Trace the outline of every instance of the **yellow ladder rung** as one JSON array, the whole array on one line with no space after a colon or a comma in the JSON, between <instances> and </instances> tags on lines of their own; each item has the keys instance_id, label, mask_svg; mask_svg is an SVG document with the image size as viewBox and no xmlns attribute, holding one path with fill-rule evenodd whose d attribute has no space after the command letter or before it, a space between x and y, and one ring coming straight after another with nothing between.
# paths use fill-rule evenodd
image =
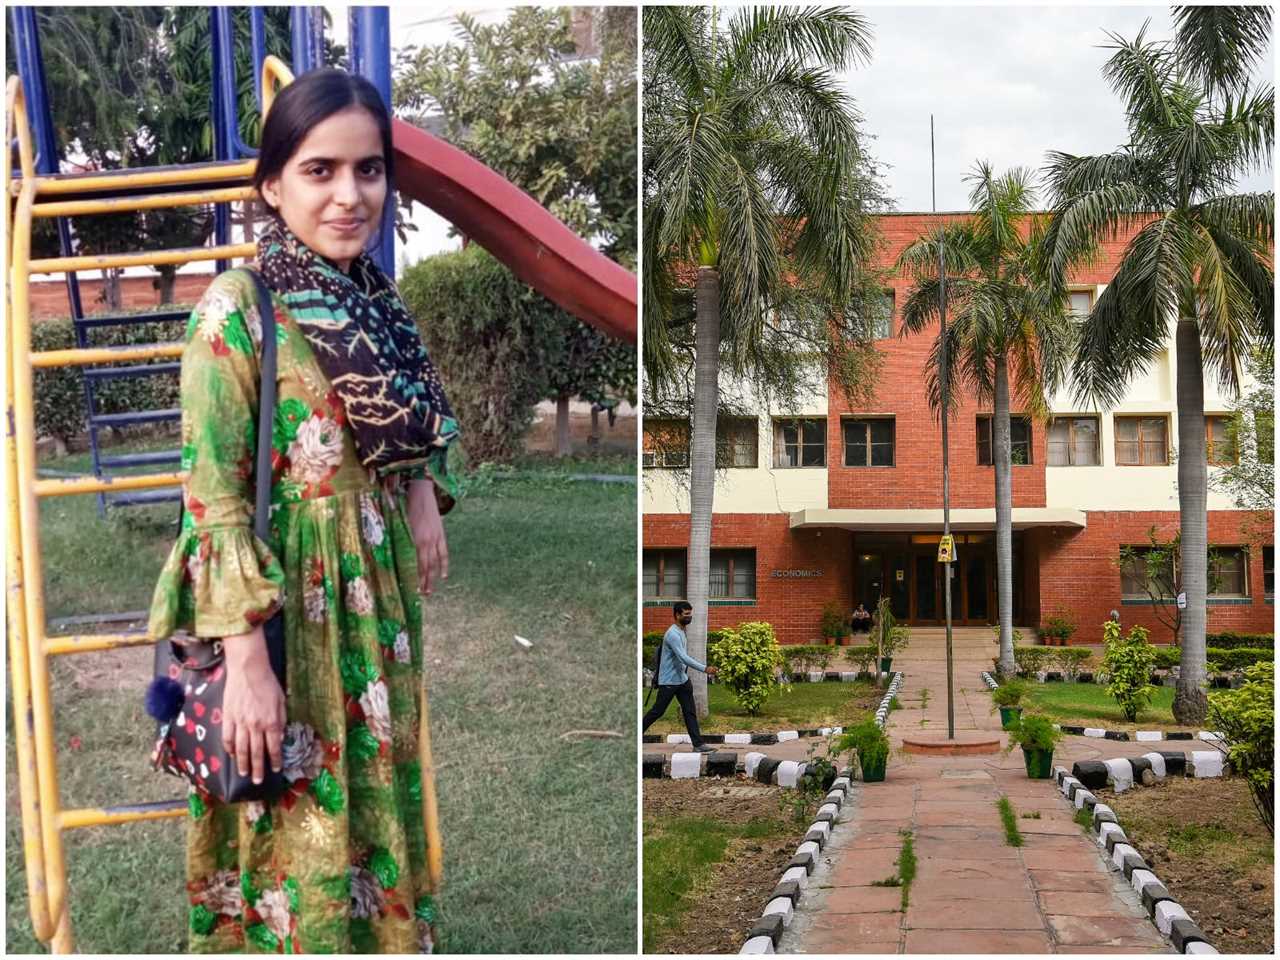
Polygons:
<instances>
[{"instance_id":1,"label":"yellow ladder rung","mask_svg":"<svg viewBox=\"0 0 1280 960\"><path fill-rule=\"evenodd\" d=\"M43 638L43 648L46 656L54 656L111 650L152 644L154 640L145 631L113 634L86 634Z\"/></svg>"},{"instance_id":2,"label":"yellow ladder rung","mask_svg":"<svg viewBox=\"0 0 1280 960\"><path fill-rule=\"evenodd\" d=\"M223 162L148 170L143 168L133 172L116 172L103 174L37 178L38 192L41 196L48 195L131 189L141 187L178 185L206 181L250 180L256 169L256 158L233 163ZM9 189L20 189L20 182Z\"/></svg>"},{"instance_id":3,"label":"yellow ladder rung","mask_svg":"<svg viewBox=\"0 0 1280 960\"><path fill-rule=\"evenodd\" d=\"M32 212L33 217L77 216L107 214L126 211L169 208L205 204L244 201L256 197L256 191L251 185L212 190L144 196L65 201L34 204Z\"/></svg>"},{"instance_id":4,"label":"yellow ladder rung","mask_svg":"<svg viewBox=\"0 0 1280 960\"><path fill-rule=\"evenodd\" d=\"M162 819L172 819L185 816L189 810L187 800L170 800L102 808L65 809L59 812L59 824L62 829L69 829Z\"/></svg>"},{"instance_id":5,"label":"yellow ladder rung","mask_svg":"<svg viewBox=\"0 0 1280 960\"><path fill-rule=\"evenodd\" d=\"M153 489L180 485L185 481L187 474L183 472L100 478L91 475L67 478L41 479L35 481L34 487L37 497L65 496L90 493Z\"/></svg>"},{"instance_id":6,"label":"yellow ladder rung","mask_svg":"<svg viewBox=\"0 0 1280 960\"><path fill-rule=\"evenodd\" d=\"M161 343L155 344L101 347L32 352L29 356L33 367L39 369L69 366L83 366L96 364L178 358L182 355L184 345L180 343Z\"/></svg>"},{"instance_id":7,"label":"yellow ladder rung","mask_svg":"<svg viewBox=\"0 0 1280 960\"><path fill-rule=\"evenodd\" d=\"M239 258L252 258L256 253L256 245L252 243L243 243L219 246L92 256L79 256L39 259L30 261L28 273L49 273L187 263L191 262Z\"/></svg>"}]
</instances>

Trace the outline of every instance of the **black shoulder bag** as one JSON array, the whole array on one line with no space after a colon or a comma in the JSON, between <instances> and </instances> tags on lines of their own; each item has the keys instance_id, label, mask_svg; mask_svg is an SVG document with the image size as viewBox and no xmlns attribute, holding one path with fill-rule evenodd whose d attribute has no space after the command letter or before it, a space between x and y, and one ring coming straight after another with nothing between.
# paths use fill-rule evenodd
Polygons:
<instances>
[{"instance_id":1,"label":"black shoulder bag","mask_svg":"<svg viewBox=\"0 0 1280 960\"><path fill-rule=\"evenodd\" d=\"M225 655L222 641L193 638L182 643L168 638L156 641L154 679L147 693L147 710L158 720L157 741L151 758L153 767L186 779L200 792L225 803L270 799L282 794L289 785L282 772L274 772L267 763L262 784L254 784L251 775L240 776L235 761L227 754L222 739L222 705L226 679ZM269 516L272 476L272 429L276 400L276 322L270 292L257 271L246 269L256 287L262 326L261 374L255 476L255 535L265 543L269 541ZM263 625L269 660L282 689L286 689L284 619L281 610Z\"/></svg>"}]
</instances>

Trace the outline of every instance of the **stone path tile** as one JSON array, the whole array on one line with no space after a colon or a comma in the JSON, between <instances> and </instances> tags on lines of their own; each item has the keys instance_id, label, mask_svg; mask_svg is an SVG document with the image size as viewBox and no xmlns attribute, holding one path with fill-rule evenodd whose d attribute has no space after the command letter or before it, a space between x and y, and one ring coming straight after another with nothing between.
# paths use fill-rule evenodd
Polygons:
<instances>
[{"instance_id":1,"label":"stone path tile","mask_svg":"<svg viewBox=\"0 0 1280 960\"><path fill-rule=\"evenodd\" d=\"M893 943L893 949L887 952L897 952L897 945L900 937L901 913L884 913L859 914L825 914L813 923L806 935L806 952L821 953L833 953L846 952L846 947L853 947L866 942ZM824 946L836 949L819 949Z\"/></svg>"},{"instance_id":2,"label":"stone path tile","mask_svg":"<svg viewBox=\"0 0 1280 960\"><path fill-rule=\"evenodd\" d=\"M855 843L840 860L835 863L832 869L829 882L831 886L871 886L874 882L896 875L897 870L896 861L900 850L891 848L878 848L865 851L858 850Z\"/></svg>"},{"instance_id":3,"label":"stone path tile","mask_svg":"<svg viewBox=\"0 0 1280 960\"><path fill-rule=\"evenodd\" d=\"M891 912L896 915L900 913L901 891L899 887L884 887L844 885L831 887L826 893L823 910L828 914L854 914Z\"/></svg>"},{"instance_id":4,"label":"stone path tile","mask_svg":"<svg viewBox=\"0 0 1280 960\"><path fill-rule=\"evenodd\" d=\"M1095 880L1094 890L1085 891L1043 890L1039 892L1039 901L1045 914L1054 915L1067 915L1075 917L1114 917L1122 910L1130 916L1145 917L1145 914L1138 914L1135 907L1124 911L1129 905L1118 901L1111 891L1097 892L1099 885Z\"/></svg>"},{"instance_id":5,"label":"stone path tile","mask_svg":"<svg viewBox=\"0 0 1280 960\"><path fill-rule=\"evenodd\" d=\"M988 860L974 860L954 859L940 856L918 861L917 883L931 883L941 880L952 880L976 883L981 883L1009 877L1010 873L1005 868L1003 864L998 864Z\"/></svg>"},{"instance_id":6,"label":"stone path tile","mask_svg":"<svg viewBox=\"0 0 1280 960\"><path fill-rule=\"evenodd\" d=\"M945 901L933 898L918 903L913 895L906 917L907 930L932 929L1011 931L1015 930L1044 931L1044 922L1035 904L1030 901L1001 901L998 909L977 900Z\"/></svg>"},{"instance_id":7,"label":"stone path tile","mask_svg":"<svg viewBox=\"0 0 1280 960\"><path fill-rule=\"evenodd\" d=\"M1028 871L1035 888L1040 891L1059 891L1092 892L1099 890L1102 882L1099 875L1102 871L1100 867L1085 872L1064 872L1053 869L1041 870L1034 869Z\"/></svg>"},{"instance_id":8,"label":"stone path tile","mask_svg":"<svg viewBox=\"0 0 1280 960\"><path fill-rule=\"evenodd\" d=\"M1048 936L1042 932L1021 931L1017 932L934 930L908 930L906 934L905 953L985 954L1046 954L1051 951Z\"/></svg>"},{"instance_id":9,"label":"stone path tile","mask_svg":"<svg viewBox=\"0 0 1280 960\"><path fill-rule=\"evenodd\" d=\"M918 873L911 895L911 906L936 900L951 901L976 900L986 902L1005 900L1034 901L1036 892L1020 879L1005 878L1001 879L985 879L978 882L968 878L932 877L925 882ZM1005 871L995 870L993 874L1000 877Z\"/></svg>"},{"instance_id":10,"label":"stone path tile","mask_svg":"<svg viewBox=\"0 0 1280 960\"><path fill-rule=\"evenodd\" d=\"M1149 920L1125 917L1088 917L1048 915L1049 924L1056 941L1061 945L1132 946L1144 946L1162 942L1159 935Z\"/></svg>"}]
</instances>

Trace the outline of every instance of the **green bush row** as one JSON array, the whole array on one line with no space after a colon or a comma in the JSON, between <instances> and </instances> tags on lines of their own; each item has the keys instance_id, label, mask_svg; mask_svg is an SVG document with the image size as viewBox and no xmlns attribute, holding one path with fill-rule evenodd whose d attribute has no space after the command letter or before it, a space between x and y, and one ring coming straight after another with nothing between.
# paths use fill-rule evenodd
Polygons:
<instances>
[{"instance_id":1,"label":"green bush row","mask_svg":"<svg viewBox=\"0 0 1280 960\"><path fill-rule=\"evenodd\" d=\"M1206 646L1221 649L1234 649L1243 647L1259 649L1265 648L1274 649L1274 633L1245 634L1227 631L1219 633L1211 633L1206 635Z\"/></svg>"},{"instance_id":2,"label":"green bush row","mask_svg":"<svg viewBox=\"0 0 1280 960\"><path fill-rule=\"evenodd\" d=\"M36 369L34 379L36 428L38 436L54 436L65 442L87 431L83 367ZM98 414L112 414L146 410L176 408L179 404L179 378L175 373L102 381L95 386L95 407ZM185 325L182 320L92 330L89 344L99 347L175 342L182 341ZM70 318L41 321L32 325L32 349L37 352L76 348L74 326Z\"/></svg>"},{"instance_id":3,"label":"green bush row","mask_svg":"<svg viewBox=\"0 0 1280 960\"><path fill-rule=\"evenodd\" d=\"M1215 647L1206 647L1206 660L1224 670L1242 670L1256 663L1271 661L1274 657L1273 649L1241 647L1230 649ZM1156 667L1162 669L1171 669L1180 663L1181 648L1172 646L1156 647Z\"/></svg>"}]
</instances>

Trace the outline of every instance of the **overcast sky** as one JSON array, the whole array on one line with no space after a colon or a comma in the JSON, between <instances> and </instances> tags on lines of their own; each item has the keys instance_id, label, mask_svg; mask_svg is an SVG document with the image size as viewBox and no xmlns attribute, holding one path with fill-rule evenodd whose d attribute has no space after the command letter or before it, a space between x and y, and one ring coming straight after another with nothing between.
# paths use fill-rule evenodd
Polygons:
<instances>
[{"instance_id":1,"label":"overcast sky","mask_svg":"<svg viewBox=\"0 0 1280 960\"><path fill-rule=\"evenodd\" d=\"M998 172L1014 166L1042 167L1048 149L1078 154L1105 153L1127 141L1121 102L1102 79L1101 69L1108 57L1106 30L1130 39L1150 19L1149 39L1173 35L1169 7L1125 6L880 6L858 5L875 29L872 64L846 73L848 88L864 114L866 130L874 135L871 152L889 166L885 177L900 211L930 211L929 116L935 114L938 210L967 210L969 189L962 178L979 158L989 160ZM1249 189L1270 189L1273 177L1270 171L1250 178ZM1270 79L1273 57L1267 55L1264 68Z\"/></svg>"}]
</instances>

